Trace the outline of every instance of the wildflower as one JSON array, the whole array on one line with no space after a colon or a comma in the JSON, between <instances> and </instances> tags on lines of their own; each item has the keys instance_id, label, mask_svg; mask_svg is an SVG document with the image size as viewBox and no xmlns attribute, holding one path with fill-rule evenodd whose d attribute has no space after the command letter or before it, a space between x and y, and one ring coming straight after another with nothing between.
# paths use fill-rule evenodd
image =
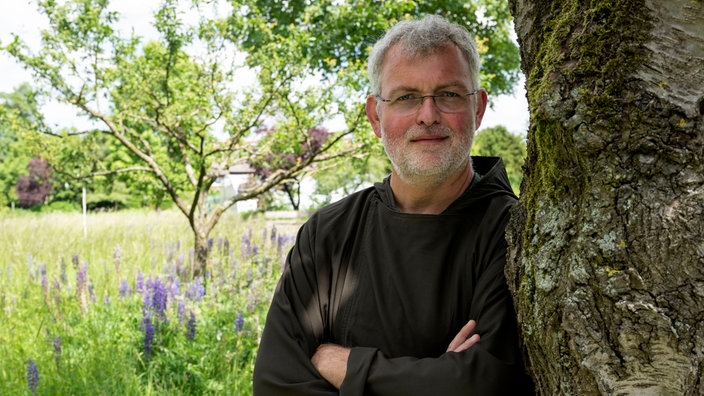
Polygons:
<instances>
[{"instance_id":1,"label":"wildflower","mask_svg":"<svg viewBox=\"0 0 704 396\"><path fill-rule=\"evenodd\" d=\"M180 324L181 323L185 320L185 316L186 306L184 301L180 300L179 300L177 304L177 312L179 320Z\"/></svg>"},{"instance_id":2,"label":"wildflower","mask_svg":"<svg viewBox=\"0 0 704 396\"><path fill-rule=\"evenodd\" d=\"M270 236L270 240L272 245L276 243L277 241L277 229L275 225L273 225L272 228Z\"/></svg>"},{"instance_id":3,"label":"wildflower","mask_svg":"<svg viewBox=\"0 0 704 396\"><path fill-rule=\"evenodd\" d=\"M49 298L49 291L47 273L46 268L46 264L44 263L40 263L41 283L42 289L45 299L46 300L48 304Z\"/></svg>"},{"instance_id":4,"label":"wildflower","mask_svg":"<svg viewBox=\"0 0 704 396\"><path fill-rule=\"evenodd\" d=\"M85 263L78 272L76 278L76 295L83 313L85 313L87 309L89 296L88 293L87 267Z\"/></svg>"},{"instance_id":5,"label":"wildflower","mask_svg":"<svg viewBox=\"0 0 704 396\"><path fill-rule=\"evenodd\" d=\"M181 255L178 256L176 260L176 274L180 276L186 275L185 274L185 272L183 268L182 267L184 261L184 257L182 253Z\"/></svg>"},{"instance_id":6,"label":"wildflower","mask_svg":"<svg viewBox=\"0 0 704 396\"><path fill-rule=\"evenodd\" d=\"M119 295L120 299L123 299L129 296L130 292L130 289L128 283L126 279L122 279L122 280L119 287Z\"/></svg>"},{"instance_id":7,"label":"wildflower","mask_svg":"<svg viewBox=\"0 0 704 396\"><path fill-rule=\"evenodd\" d=\"M38 368L35 362L30 358L28 360L26 373L27 375L27 382L29 390L33 394L37 394L37 389L39 385L39 373Z\"/></svg>"},{"instance_id":8,"label":"wildflower","mask_svg":"<svg viewBox=\"0 0 704 396\"><path fill-rule=\"evenodd\" d=\"M251 237L252 228L250 227L248 232L243 234L242 233L240 249L241 255L244 260L248 259L252 254L252 250Z\"/></svg>"},{"instance_id":9,"label":"wildflower","mask_svg":"<svg viewBox=\"0 0 704 396\"><path fill-rule=\"evenodd\" d=\"M169 277L169 281L168 296L172 301L175 300L178 295L180 295L180 288L181 284L180 282L180 278L176 277L172 272Z\"/></svg>"},{"instance_id":10,"label":"wildflower","mask_svg":"<svg viewBox=\"0 0 704 396\"><path fill-rule=\"evenodd\" d=\"M280 255L282 254L283 249L284 245L286 242L286 237L283 235L279 235L277 239L277 254Z\"/></svg>"},{"instance_id":11,"label":"wildflower","mask_svg":"<svg viewBox=\"0 0 704 396\"><path fill-rule=\"evenodd\" d=\"M246 308L249 312L253 311L256 305L257 301L257 299L251 289L248 293L248 299L247 297L248 302Z\"/></svg>"},{"instance_id":12,"label":"wildflower","mask_svg":"<svg viewBox=\"0 0 704 396\"><path fill-rule=\"evenodd\" d=\"M106 306L110 305L111 301L111 299L109 295L107 294L105 294L103 302Z\"/></svg>"},{"instance_id":13,"label":"wildflower","mask_svg":"<svg viewBox=\"0 0 704 396\"><path fill-rule=\"evenodd\" d=\"M200 276L191 282L190 281L188 289L185 293L186 298L196 302L201 301L205 293L205 289L203 285Z\"/></svg>"},{"instance_id":14,"label":"wildflower","mask_svg":"<svg viewBox=\"0 0 704 396\"><path fill-rule=\"evenodd\" d=\"M242 311L243 310L238 310L238 312L235 321L235 330L238 334L239 333L243 330L244 326L244 315Z\"/></svg>"},{"instance_id":15,"label":"wildflower","mask_svg":"<svg viewBox=\"0 0 704 396\"><path fill-rule=\"evenodd\" d=\"M60 277L62 284L66 285L67 281L66 266L66 262L62 256L60 263Z\"/></svg>"},{"instance_id":16,"label":"wildflower","mask_svg":"<svg viewBox=\"0 0 704 396\"><path fill-rule=\"evenodd\" d=\"M144 355L148 357L151 356L152 349L154 340L154 335L155 331L153 323L149 314L145 311L142 322L142 326L144 333L144 344L143 348L144 352Z\"/></svg>"},{"instance_id":17,"label":"wildflower","mask_svg":"<svg viewBox=\"0 0 704 396\"><path fill-rule=\"evenodd\" d=\"M79 263L79 258L78 254L73 254L72 259L72 264L74 267L74 269L78 269Z\"/></svg>"},{"instance_id":18,"label":"wildflower","mask_svg":"<svg viewBox=\"0 0 704 396\"><path fill-rule=\"evenodd\" d=\"M96 300L96 296L94 291L94 287L91 281L88 282L88 287L89 297L90 301L94 303Z\"/></svg>"},{"instance_id":19,"label":"wildflower","mask_svg":"<svg viewBox=\"0 0 704 396\"><path fill-rule=\"evenodd\" d=\"M167 302L167 292L166 287L162 281L157 277L153 282L152 286L151 295L150 307L156 315L160 318L165 318L165 314Z\"/></svg>"},{"instance_id":20,"label":"wildflower","mask_svg":"<svg viewBox=\"0 0 704 396\"><path fill-rule=\"evenodd\" d=\"M144 276L140 269L136 276L136 292L140 294L144 293Z\"/></svg>"},{"instance_id":21,"label":"wildflower","mask_svg":"<svg viewBox=\"0 0 704 396\"><path fill-rule=\"evenodd\" d=\"M54 303L57 307L60 306L61 300L60 292L61 288L61 285L58 278L54 276L52 284L52 288L51 293L52 294Z\"/></svg>"},{"instance_id":22,"label":"wildflower","mask_svg":"<svg viewBox=\"0 0 704 396\"><path fill-rule=\"evenodd\" d=\"M230 251L230 245L229 241L227 237L225 237L224 240L223 244L223 248L222 255L226 256L229 255Z\"/></svg>"},{"instance_id":23,"label":"wildflower","mask_svg":"<svg viewBox=\"0 0 704 396\"><path fill-rule=\"evenodd\" d=\"M188 340L193 340L195 336L196 328L196 319L194 314L193 311L190 311L189 320L188 318L186 336Z\"/></svg>"},{"instance_id":24,"label":"wildflower","mask_svg":"<svg viewBox=\"0 0 704 396\"><path fill-rule=\"evenodd\" d=\"M78 272L76 277L77 293L82 293L80 292L84 291L87 286L87 266L84 264Z\"/></svg>"}]
</instances>

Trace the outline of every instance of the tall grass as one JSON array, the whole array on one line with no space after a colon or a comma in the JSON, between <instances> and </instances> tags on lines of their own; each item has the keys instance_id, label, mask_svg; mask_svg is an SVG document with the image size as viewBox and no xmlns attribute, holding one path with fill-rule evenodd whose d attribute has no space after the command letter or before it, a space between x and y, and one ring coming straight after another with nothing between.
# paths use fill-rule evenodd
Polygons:
<instances>
[{"instance_id":1,"label":"tall grass","mask_svg":"<svg viewBox=\"0 0 704 396\"><path fill-rule=\"evenodd\" d=\"M269 301L279 275L283 258L292 243L294 229L283 232L257 218L244 221L236 214L225 216L212 235L209 270L205 278L192 280L189 275L192 264L192 236L183 216L175 212L132 211L128 212L92 214L87 217L87 236L84 236L83 219L79 214L3 214L0 223L0 395L40 394L45 395L250 395L253 362Z\"/></svg>"}]
</instances>

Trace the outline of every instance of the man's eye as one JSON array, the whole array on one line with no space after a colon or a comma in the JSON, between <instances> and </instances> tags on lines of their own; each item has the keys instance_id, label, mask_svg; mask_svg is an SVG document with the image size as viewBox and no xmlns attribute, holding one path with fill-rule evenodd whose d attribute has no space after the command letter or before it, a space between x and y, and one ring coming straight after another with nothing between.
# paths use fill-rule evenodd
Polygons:
<instances>
[{"instance_id":1,"label":"man's eye","mask_svg":"<svg viewBox=\"0 0 704 396\"><path fill-rule=\"evenodd\" d=\"M441 92L438 96L449 98L453 98L461 96L460 95L454 92L448 91L443 91L445 92Z\"/></svg>"},{"instance_id":2,"label":"man's eye","mask_svg":"<svg viewBox=\"0 0 704 396\"><path fill-rule=\"evenodd\" d=\"M397 102L401 102L411 100L415 98L415 96L410 94L406 94L406 95L399 96L396 100Z\"/></svg>"}]
</instances>

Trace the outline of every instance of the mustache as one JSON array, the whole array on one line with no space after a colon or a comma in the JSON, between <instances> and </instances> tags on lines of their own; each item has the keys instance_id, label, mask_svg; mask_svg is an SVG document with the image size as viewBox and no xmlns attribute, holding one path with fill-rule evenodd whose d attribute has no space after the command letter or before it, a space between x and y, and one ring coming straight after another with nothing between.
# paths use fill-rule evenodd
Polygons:
<instances>
[{"instance_id":1,"label":"mustache","mask_svg":"<svg viewBox=\"0 0 704 396\"><path fill-rule=\"evenodd\" d=\"M452 133L451 129L443 126L435 125L429 126L415 125L408 130L406 136L407 140L413 140L423 136L430 136L449 137Z\"/></svg>"}]
</instances>

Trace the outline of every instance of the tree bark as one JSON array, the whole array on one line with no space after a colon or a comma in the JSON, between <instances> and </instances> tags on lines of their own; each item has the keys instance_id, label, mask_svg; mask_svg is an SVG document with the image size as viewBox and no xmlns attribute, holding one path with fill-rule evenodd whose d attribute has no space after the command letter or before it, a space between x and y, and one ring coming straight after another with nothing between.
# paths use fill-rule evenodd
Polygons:
<instances>
[{"instance_id":1,"label":"tree bark","mask_svg":"<svg viewBox=\"0 0 704 396\"><path fill-rule=\"evenodd\" d=\"M539 392L546 395L698 395L704 394L704 188L704 2L700 0L634 1L509 0L519 41L531 115L522 192L507 233L510 247L506 272L517 311L528 364Z\"/></svg>"}]
</instances>

